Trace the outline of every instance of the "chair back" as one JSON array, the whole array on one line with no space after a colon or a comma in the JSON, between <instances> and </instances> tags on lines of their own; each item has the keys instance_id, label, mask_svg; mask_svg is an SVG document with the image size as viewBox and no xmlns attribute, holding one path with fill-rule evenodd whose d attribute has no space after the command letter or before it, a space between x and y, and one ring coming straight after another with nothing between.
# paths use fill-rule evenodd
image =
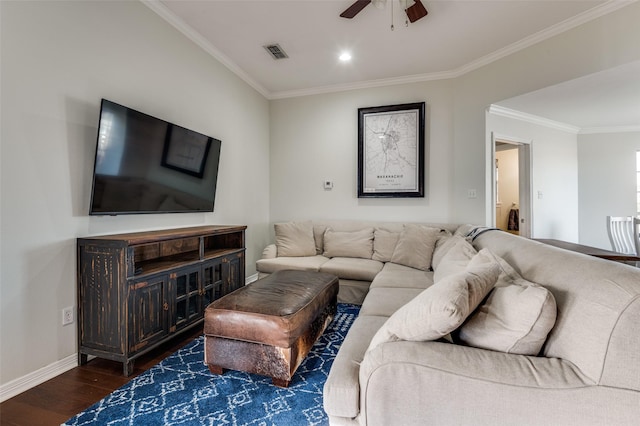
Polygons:
<instances>
[{"instance_id":1,"label":"chair back","mask_svg":"<svg viewBox=\"0 0 640 426\"><path fill-rule=\"evenodd\" d=\"M634 217L630 216L607 216L607 228L608 234L612 247L613 251L625 254L638 254L638 245L640 245L638 241L638 234L635 230Z\"/></svg>"}]
</instances>

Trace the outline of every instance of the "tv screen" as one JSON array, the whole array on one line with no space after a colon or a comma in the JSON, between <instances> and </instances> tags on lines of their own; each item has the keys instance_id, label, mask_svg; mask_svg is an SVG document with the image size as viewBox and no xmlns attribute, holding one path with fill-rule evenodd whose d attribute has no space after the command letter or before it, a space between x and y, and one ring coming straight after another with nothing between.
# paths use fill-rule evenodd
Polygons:
<instances>
[{"instance_id":1,"label":"tv screen","mask_svg":"<svg viewBox=\"0 0 640 426\"><path fill-rule=\"evenodd\" d=\"M110 215L148 213L213 212L214 206L221 144L219 140L151 116L104 99L101 104L94 169L90 211L90 215Z\"/></svg>"}]
</instances>

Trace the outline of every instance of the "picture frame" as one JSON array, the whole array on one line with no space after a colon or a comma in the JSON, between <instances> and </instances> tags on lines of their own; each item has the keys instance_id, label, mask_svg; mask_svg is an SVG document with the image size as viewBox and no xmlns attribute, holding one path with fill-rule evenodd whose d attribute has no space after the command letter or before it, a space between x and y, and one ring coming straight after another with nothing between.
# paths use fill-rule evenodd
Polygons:
<instances>
[{"instance_id":1,"label":"picture frame","mask_svg":"<svg viewBox=\"0 0 640 426\"><path fill-rule=\"evenodd\" d=\"M358 198L403 198L424 197L425 149L425 102L361 108L358 109Z\"/></svg>"},{"instance_id":2,"label":"picture frame","mask_svg":"<svg viewBox=\"0 0 640 426\"><path fill-rule=\"evenodd\" d=\"M203 177L209 150L212 142L212 138L202 134L196 133L175 125L170 125L167 130L161 163L165 167L199 178Z\"/></svg>"}]
</instances>

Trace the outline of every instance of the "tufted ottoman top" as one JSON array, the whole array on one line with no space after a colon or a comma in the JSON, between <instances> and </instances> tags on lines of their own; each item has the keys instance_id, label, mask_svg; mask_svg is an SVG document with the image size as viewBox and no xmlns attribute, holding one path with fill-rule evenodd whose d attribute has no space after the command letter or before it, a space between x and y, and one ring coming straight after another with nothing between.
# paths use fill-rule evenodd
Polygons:
<instances>
[{"instance_id":1,"label":"tufted ottoman top","mask_svg":"<svg viewBox=\"0 0 640 426\"><path fill-rule=\"evenodd\" d=\"M227 338L287 348L300 336L313 320L331 303L335 303L338 291L338 278L331 274L307 271L282 270L247 285L213 302L205 310L204 335Z\"/></svg>"}]
</instances>

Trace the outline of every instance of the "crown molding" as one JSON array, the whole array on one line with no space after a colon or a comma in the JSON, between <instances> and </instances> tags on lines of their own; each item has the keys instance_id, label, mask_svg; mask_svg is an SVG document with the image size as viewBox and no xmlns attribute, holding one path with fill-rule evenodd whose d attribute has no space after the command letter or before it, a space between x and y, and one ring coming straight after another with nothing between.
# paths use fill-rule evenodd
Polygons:
<instances>
[{"instance_id":1,"label":"crown molding","mask_svg":"<svg viewBox=\"0 0 640 426\"><path fill-rule=\"evenodd\" d=\"M324 86L299 90L269 91L245 72L233 61L215 47L199 33L172 12L158 0L139 0L145 5L217 60L244 81L269 100L306 96L411 83L448 79L456 78L543 41L581 25L613 12L639 0L611 0L514 43L455 69L438 72L375 80Z\"/></svg>"},{"instance_id":2,"label":"crown molding","mask_svg":"<svg viewBox=\"0 0 640 426\"><path fill-rule=\"evenodd\" d=\"M497 105L493 104L487 109L489 113L507 118L514 119L549 128L569 133L576 134L580 133L580 128L572 125L556 121L535 115L526 113Z\"/></svg>"},{"instance_id":3,"label":"crown molding","mask_svg":"<svg viewBox=\"0 0 640 426\"><path fill-rule=\"evenodd\" d=\"M158 0L138 0L157 14L210 55L221 63L237 76L248 84L266 98L269 99L270 92L246 73L233 61L215 47L199 33L172 12Z\"/></svg>"},{"instance_id":4,"label":"crown molding","mask_svg":"<svg viewBox=\"0 0 640 426\"><path fill-rule=\"evenodd\" d=\"M640 132L640 125L631 125L629 126L620 126L598 127L586 127L580 129L579 134L593 134L616 133L627 133Z\"/></svg>"},{"instance_id":5,"label":"crown molding","mask_svg":"<svg viewBox=\"0 0 640 426\"><path fill-rule=\"evenodd\" d=\"M332 93L362 89L382 87L420 82L438 80L442 80L452 78L451 72L443 72L441 73L436 73L413 75L387 79L371 80L353 83L349 83L317 87L313 88L287 91L272 92L269 97L270 100L289 98Z\"/></svg>"}]
</instances>

